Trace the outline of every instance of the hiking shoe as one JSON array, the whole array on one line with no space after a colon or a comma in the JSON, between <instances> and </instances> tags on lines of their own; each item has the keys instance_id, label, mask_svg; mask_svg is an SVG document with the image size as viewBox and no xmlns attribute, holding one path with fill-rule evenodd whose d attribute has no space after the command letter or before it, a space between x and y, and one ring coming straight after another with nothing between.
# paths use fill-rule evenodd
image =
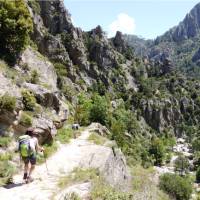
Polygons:
<instances>
[{"instance_id":1,"label":"hiking shoe","mask_svg":"<svg viewBox=\"0 0 200 200\"><path fill-rule=\"evenodd\" d=\"M23 180L26 180L28 178L28 174L26 173L24 173Z\"/></svg>"},{"instance_id":2,"label":"hiking shoe","mask_svg":"<svg viewBox=\"0 0 200 200\"><path fill-rule=\"evenodd\" d=\"M27 176L26 183L34 182L33 181L35 180L33 178L29 176L28 178Z\"/></svg>"}]
</instances>

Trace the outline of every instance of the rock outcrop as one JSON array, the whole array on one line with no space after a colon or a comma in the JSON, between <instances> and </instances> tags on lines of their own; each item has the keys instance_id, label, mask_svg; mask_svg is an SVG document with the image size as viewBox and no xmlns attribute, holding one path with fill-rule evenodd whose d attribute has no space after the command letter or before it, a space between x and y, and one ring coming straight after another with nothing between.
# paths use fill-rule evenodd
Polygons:
<instances>
[{"instance_id":1,"label":"rock outcrop","mask_svg":"<svg viewBox=\"0 0 200 200\"><path fill-rule=\"evenodd\" d=\"M42 86L34 84L28 83L24 83L23 86L23 88L25 88L32 92L36 98L38 104L39 104L45 107L50 107L59 112L60 105L60 101L57 92L53 91L47 89Z\"/></svg>"},{"instance_id":2,"label":"rock outcrop","mask_svg":"<svg viewBox=\"0 0 200 200\"><path fill-rule=\"evenodd\" d=\"M178 104L178 102L174 99L167 99L162 101L156 100L144 100L142 103L142 105L143 115L147 123L152 127L158 131L161 132L165 129L170 128L168 127L172 128L176 127L176 123L177 124L181 121L182 117L181 112L178 108L177 110ZM175 128L174 131L176 132Z\"/></svg>"},{"instance_id":3,"label":"rock outcrop","mask_svg":"<svg viewBox=\"0 0 200 200\"><path fill-rule=\"evenodd\" d=\"M53 90L57 90L57 77L56 73L52 64L48 59L41 55L36 51L30 48L27 48L24 52L21 57L21 65L22 65L26 64L31 71L36 70L39 75L39 79L41 83L46 84Z\"/></svg>"}]
</instances>

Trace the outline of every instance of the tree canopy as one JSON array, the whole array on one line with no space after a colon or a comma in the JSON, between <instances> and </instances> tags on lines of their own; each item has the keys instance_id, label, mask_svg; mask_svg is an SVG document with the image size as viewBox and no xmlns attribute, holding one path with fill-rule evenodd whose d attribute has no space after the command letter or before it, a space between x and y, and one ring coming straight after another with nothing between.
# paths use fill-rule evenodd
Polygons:
<instances>
[{"instance_id":1,"label":"tree canopy","mask_svg":"<svg viewBox=\"0 0 200 200\"><path fill-rule=\"evenodd\" d=\"M21 52L29 42L29 35L32 31L33 30L33 26L31 17L24 0L6 1L8 0L0 0L0 57L1 57L7 60L7 61L11 63L15 62L17 58Z\"/></svg>"}]
</instances>

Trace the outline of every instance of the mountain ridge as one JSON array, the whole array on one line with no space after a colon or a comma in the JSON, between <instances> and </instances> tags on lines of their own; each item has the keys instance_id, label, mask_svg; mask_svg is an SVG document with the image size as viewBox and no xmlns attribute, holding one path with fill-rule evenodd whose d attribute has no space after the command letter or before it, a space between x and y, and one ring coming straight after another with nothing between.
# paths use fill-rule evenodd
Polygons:
<instances>
[{"instance_id":1,"label":"mountain ridge","mask_svg":"<svg viewBox=\"0 0 200 200\"><path fill-rule=\"evenodd\" d=\"M197 71L199 63L199 45L200 23L200 3L197 3L179 24L170 29L160 36L159 36L154 40L145 40L136 36L131 37L130 35L124 37L128 44L132 46L136 51L137 55L141 57L147 57L150 59L162 62L162 57L166 57L167 59L171 60L174 66L186 74L191 75L197 75L192 71Z\"/></svg>"}]
</instances>

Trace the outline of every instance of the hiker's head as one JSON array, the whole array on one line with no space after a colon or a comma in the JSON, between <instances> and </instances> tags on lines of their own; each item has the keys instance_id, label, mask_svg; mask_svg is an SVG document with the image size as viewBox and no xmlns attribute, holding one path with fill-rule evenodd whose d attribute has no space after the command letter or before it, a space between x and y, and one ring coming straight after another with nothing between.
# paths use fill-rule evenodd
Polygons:
<instances>
[{"instance_id":1,"label":"hiker's head","mask_svg":"<svg viewBox=\"0 0 200 200\"><path fill-rule=\"evenodd\" d=\"M30 127L32 128L28 128L26 132L26 135L33 136L34 130L34 128Z\"/></svg>"},{"instance_id":2,"label":"hiker's head","mask_svg":"<svg viewBox=\"0 0 200 200\"><path fill-rule=\"evenodd\" d=\"M37 133L34 129L33 135L32 133L32 136L37 137L39 137L38 131Z\"/></svg>"}]
</instances>

